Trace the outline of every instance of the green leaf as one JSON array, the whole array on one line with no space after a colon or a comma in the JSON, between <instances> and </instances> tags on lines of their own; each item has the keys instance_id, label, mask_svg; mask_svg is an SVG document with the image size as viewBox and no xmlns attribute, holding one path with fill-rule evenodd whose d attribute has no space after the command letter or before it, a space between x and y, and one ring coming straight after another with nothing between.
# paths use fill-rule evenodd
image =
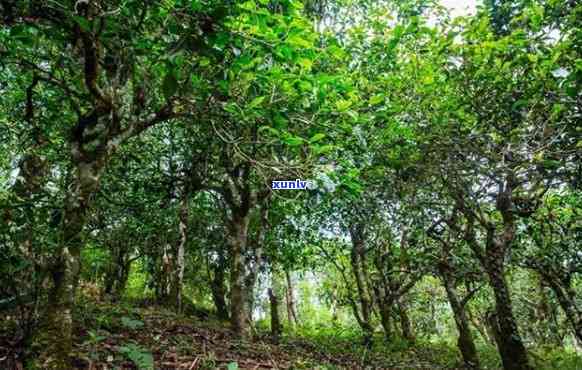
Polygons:
<instances>
[{"instance_id":1,"label":"green leaf","mask_svg":"<svg viewBox=\"0 0 582 370\"><path fill-rule=\"evenodd\" d=\"M555 169L560 167L561 163L560 161L552 160L544 160L543 165L545 168L550 169Z\"/></svg>"},{"instance_id":2,"label":"green leaf","mask_svg":"<svg viewBox=\"0 0 582 370\"><path fill-rule=\"evenodd\" d=\"M173 72L169 72L165 77L162 84L162 90L164 95L166 99L170 99L177 91L178 87L178 82Z\"/></svg>"},{"instance_id":3,"label":"green leaf","mask_svg":"<svg viewBox=\"0 0 582 370\"><path fill-rule=\"evenodd\" d=\"M323 139L326 135L322 133L318 133L316 134L310 138L309 142L312 143L314 143Z\"/></svg>"},{"instance_id":4,"label":"green leaf","mask_svg":"<svg viewBox=\"0 0 582 370\"><path fill-rule=\"evenodd\" d=\"M331 152L334 148L334 146L333 145L329 145L319 146L315 145L311 147L311 148L314 154L319 155Z\"/></svg>"},{"instance_id":5,"label":"green leaf","mask_svg":"<svg viewBox=\"0 0 582 370\"><path fill-rule=\"evenodd\" d=\"M192 0L191 3L191 9L196 12L197 12L203 9L203 5L200 0Z\"/></svg>"},{"instance_id":6,"label":"green leaf","mask_svg":"<svg viewBox=\"0 0 582 370\"><path fill-rule=\"evenodd\" d=\"M135 329L140 328L144 326L144 323L141 321L132 319L128 317L122 317L121 320L122 325L126 327L131 329Z\"/></svg>"},{"instance_id":7,"label":"green leaf","mask_svg":"<svg viewBox=\"0 0 582 370\"><path fill-rule=\"evenodd\" d=\"M90 31L91 27L90 23L85 17L74 15L73 18L75 21L83 31L87 32Z\"/></svg>"},{"instance_id":8,"label":"green leaf","mask_svg":"<svg viewBox=\"0 0 582 370\"><path fill-rule=\"evenodd\" d=\"M375 105L380 103L384 101L384 95L382 94L378 94L373 96L369 99L369 103L372 105Z\"/></svg>"},{"instance_id":9,"label":"green leaf","mask_svg":"<svg viewBox=\"0 0 582 370\"><path fill-rule=\"evenodd\" d=\"M341 60L345 59L347 54L346 53L343 49L337 46L333 45L327 48L327 51L335 58L339 60Z\"/></svg>"},{"instance_id":10,"label":"green leaf","mask_svg":"<svg viewBox=\"0 0 582 370\"><path fill-rule=\"evenodd\" d=\"M240 109L237 104L233 102L229 102L224 106L224 110L234 115L240 114Z\"/></svg>"},{"instance_id":11,"label":"green leaf","mask_svg":"<svg viewBox=\"0 0 582 370\"><path fill-rule=\"evenodd\" d=\"M336 109L341 112L348 110L351 106L351 102L348 100L340 100L336 102Z\"/></svg>"},{"instance_id":12,"label":"green leaf","mask_svg":"<svg viewBox=\"0 0 582 370\"><path fill-rule=\"evenodd\" d=\"M276 137L279 137L280 135L280 131L275 128L268 126L261 126L258 131L261 133L265 131L266 131Z\"/></svg>"},{"instance_id":13,"label":"green leaf","mask_svg":"<svg viewBox=\"0 0 582 370\"><path fill-rule=\"evenodd\" d=\"M302 35L300 34L295 34L287 38L287 42L293 46L297 48L309 48L312 46L311 42Z\"/></svg>"},{"instance_id":14,"label":"green leaf","mask_svg":"<svg viewBox=\"0 0 582 370\"><path fill-rule=\"evenodd\" d=\"M305 58L300 58L297 63L301 66L306 70L310 70L313 64L313 61L309 59Z\"/></svg>"},{"instance_id":15,"label":"green leaf","mask_svg":"<svg viewBox=\"0 0 582 370\"><path fill-rule=\"evenodd\" d=\"M148 350L133 343L130 343L126 345L119 347L119 351L124 354L130 360L141 370L154 370L154 362L152 354Z\"/></svg>"},{"instance_id":16,"label":"green leaf","mask_svg":"<svg viewBox=\"0 0 582 370\"><path fill-rule=\"evenodd\" d=\"M237 363L236 362L232 362L227 365L227 370L238 370L238 368L239 368Z\"/></svg>"},{"instance_id":17,"label":"green leaf","mask_svg":"<svg viewBox=\"0 0 582 370\"><path fill-rule=\"evenodd\" d=\"M262 104L266 97L264 96L260 96L255 98L247 105L248 110L249 109L253 109L257 107Z\"/></svg>"},{"instance_id":18,"label":"green leaf","mask_svg":"<svg viewBox=\"0 0 582 370\"><path fill-rule=\"evenodd\" d=\"M289 135L282 140L287 144L291 146L299 146L303 144L304 143L304 139L300 137L296 136Z\"/></svg>"},{"instance_id":19,"label":"green leaf","mask_svg":"<svg viewBox=\"0 0 582 370\"><path fill-rule=\"evenodd\" d=\"M254 1L250 0L241 4L240 7L245 10L253 11L256 10L256 4Z\"/></svg>"},{"instance_id":20,"label":"green leaf","mask_svg":"<svg viewBox=\"0 0 582 370\"><path fill-rule=\"evenodd\" d=\"M282 128L286 128L288 124L288 120L281 114L280 113L276 113L276 114L273 120L274 120L275 126L280 129Z\"/></svg>"},{"instance_id":21,"label":"green leaf","mask_svg":"<svg viewBox=\"0 0 582 370\"><path fill-rule=\"evenodd\" d=\"M304 92L310 91L313 89L313 85L310 82L306 81L302 81L300 82L299 83L299 89Z\"/></svg>"}]
</instances>

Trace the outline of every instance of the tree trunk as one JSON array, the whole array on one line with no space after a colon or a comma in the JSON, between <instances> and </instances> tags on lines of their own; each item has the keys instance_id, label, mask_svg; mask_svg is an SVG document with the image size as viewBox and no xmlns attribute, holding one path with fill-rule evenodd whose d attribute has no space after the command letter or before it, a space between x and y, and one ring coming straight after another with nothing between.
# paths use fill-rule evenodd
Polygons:
<instances>
[{"instance_id":1,"label":"tree trunk","mask_svg":"<svg viewBox=\"0 0 582 370\"><path fill-rule=\"evenodd\" d=\"M230 287L230 307L231 311L230 316L232 330L237 337L247 337L250 333L250 328L245 308L245 291L244 280L245 272L243 260L243 253L246 248L249 219L248 214L243 216L235 214L229 225L229 241L231 260Z\"/></svg>"},{"instance_id":2,"label":"tree trunk","mask_svg":"<svg viewBox=\"0 0 582 370\"><path fill-rule=\"evenodd\" d=\"M247 272L244 281L246 292L246 310L248 315L248 319L251 324L253 320L252 315L254 310L255 298L255 287L261 265L263 261L263 256L262 255L266 238L268 223L268 206L265 203L260 209L260 220L254 242L251 249L249 248L252 253L248 253L248 259L246 265Z\"/></svg>"},{"instance_id":3,"label":"tree trunk","mask_svg":"<svg viewBox=\"0 0 582 370\"><path fill-rule=\"evenodd\" d=\"M258 275L258 267L253 264L249 266L249 264L245 264L246 269L248 272L244 279L245 301L245 312L247 316L246 319L251 325L253 322L253 314L255 306L255 288Z\"/></svg>"},{"instance_id":4,"label":"tree trunk","mask_svg":"<svg viewBox=\"0 0 582 370\"><path fill-rule=\"evenodd\" d=\"M577 307L575 293L571 287L569 282L547 274L544 275L545 279L552 290L555 294L560 305L565 314L568 321L572 327L574 335L581 344L582 342L582 310Z\"/></svg>"},{"instance_id":5,"label":"tree trunk","mask_svg":"<svg viewBox=\"0 0 582 370\"><path fill-rule=\"evenodd\" d=\"M505 279L503 266L507 252L509 251L515 239L516 229L514 215L514 207L512 197L516 181L513 173L509 173L504 182L500 183L495 206L502 216L502 224L498 225L488 220L481 218L479 221L483 227L486 239L484 251L477 241L473 227L475 215L462 205L461 208L467 218L467 227L465 231L465 238L488 275L490 285L493 290L495 299L495 314L491 318L490 322L500 355L505 370L532 370L528 359L527 352L521 338L515 318L513 314L509 290ZM499 225L503 231L498 233Z\"/></svg>"},{"instance_id":6,"label":"tree trunk","mask_svg":"<svg viewBox=\"0 0 582 370\"><path fill-rule=\"evenodd\" d=\"M185 187L180 200L178 215L178 229L179 235L177 243L169 242L164 243L163 254L161 258L161 265L159 269L156 269L158 275L155 282L155 294L158 302L174 307L180 313L183 308L182 296L185 266L185 249L187 244L188 232L188 220L189 216L188 207L189 192Z\"/></svg>"},{"instance_id":7,"label":"tree trunk","mask_svg":"<svg viewBox=\"0 0 582 370\"><path fill-rule=\"evenodd\" d=\"M439 268L447 295L450 304L453 312L456 325L459 333L458 346L463 358L463 360L467 369L476 370L480 369L479 361L476 349L466 313L464 304L459 299L452 274L445 265Z\"/></svg>"},{"instance_id":8,"label":"tree trunk","mask_svg":"<svg viewBox=\"0 0 582 370\"><path fill-rule=\"evenodd\" d=\"M277 294L277 290L275 286L277 284L273 284L273 287L268 290L269 297L270 301L271 327L271 334L274 342L278 343L282 331L281 328L279 310L279 302Z\"/></svg>"},{"instance_id":9,"label":"tree trunk","mask_svg":"<svg viewBox=\"0 0 582 370\"><path fill-rule=\"evenodd\" d=\"M493 345L497 344L496 343L494 339L493 339L488 331L488 326L485 324L483 324L481 319L476 317L472 314L470 310L466 309L466 313L469 319L478 332L485 341Z\"/></svg>"},{"instance_id":10,"label":"tree trunk","mask_svg":"<svg viewBox=\"0 0 582 370\"><path fill-rule=\"evenodd\" d=\"M352 241L351 262L352 270L356 283L360 305L360 311L361 313L359 323L364 333L364 345L370 345L373 337L373 328L370 322L371 318L371 300L365 275L365 246L363 236L363 225L357 224L350 227L350 233Z\"/></svg>"},{"instance_id":11,"label":"tree trunk","mask_svg":"<svg viewBox=\"0 0 582 370\"><path fill-rule=\"evenodd\" d=\"M107 275L105 277L105 282L104 293L109 296L115 301L122 295L127 283L131 262L128 255L128 251L124 249L124 246L118 241L114 241L111 247L111 252L112 254Z\"/></svg>"},{"instance_id":12,"label":"tree trunk","mask_svg":"<svg viewBox=\"0 0 582 370\"><path fill-rule=\"evenodd\" d=\"M32 263L12 276L12 284L8 284L14 296L27 295L34 297L35 303L34 311L30 316L35 318L40 301L39 296L43 281L46 277L46 268L43 254L39 253L36 243L34 229L37 222L44 218L34 206L35 196L41 193L47 182L50 169L48 161L41 153L48 142L44 136L35 116L34 91L40 80L35 74L31 83L26 90L26 104L24 112L24 119L31 130L31 138L33 143L26 151L19 163L18 167L19 171L11 190L22 202L30 204L23 208L24 213L23 228L17 235L19 248L24 258ZM25 338L29 339L34 320L25 319L31 322L25 324ZM11 213L10 209L6 209L7 216ZM6 217L9 224L10 217Z\"/></svg>"},{"instance_id":13,"label":"tree trunk","mask_svg":"<svg viewBox=\"0 0 582 370\"><path fill-rule=\"evenodd\" d=\"M557 346L563 346L562 338L559 334L559 325L556 318L557 308L549 299L546 290L549 286L541 275L538 273L538 288L539 300L535 308L535 315L536 325L534 325L535 335L539 338L538 341L544 344L551 344Z\"/></svg>"},{"instance_id":14,"label":"tree trunk","mask_svg":"<svg viewBox=\"0 0 582 370\"><path fill-rule=\"evenodd\" d=\"M115 299L119 299L123 294L127 285L131 265L131 261L124 261L124 263L121 267L119 273L117 281L112 292L112 294Z\"/></svg>"},{"instance_id":15,"label":"tree trunk","mask_svg":"<svg viewBox=\"0 0 582 370\"><path fill-rule=\"evenodd\" d=\"M172 295L178 312L182 312L183 307L182 298L182 292L184 276L185 264L184 259L187 240L188 210L188 192L185 188L180 204L179 217L179 233L180 235L176 253L174 270L175 268L175 278L173 284L173 288Z\"/></svg>"},{"instance_id":16,"label":"tree trunk","mask_svg":"<svg viewBox=\"0 0 582 370\"><path fill-rule=\"evenodd\" d=\"M529 363L525 347L520 337L516 321L513 315L510 295L505 278L502 265L503 261L503 255L499 256L488 252L488 265L486 269L495 298L495 313L493 325L495 337L503 364L504 370L533 370Z\"/></svg>"},{"instance_id":17,"label":"tree trunk","mask_svg":"<svg viewBox=\"0 0 582 370\"><path fill-rule=\"evenodd\" d=\"M155 269L157 276L154 276L155 294L156 299L159 304L168 304L168 302L173 302L172 297L172 291L174 271L173 267L174 263L173 261L174 257L173 249L170 243L163 241L163 252L160 263L158 268Z\"/></svg>"},{"instance_id":18,"label":"tree trunk","mask_svg":"<svg viewBox=\"0 0 582 370\"><path fill-rule=\"evenodd\" d=\"M334 288L331 298L331 307L332 317L331 319L333 324L337 323L338 319L338 304L336 288Z\"/></svg>"},{"instance_id":19,"label":"tree trunk","mask_svg":"<svg viewBox=\"0 0 582 370\"><path fill-rule=\"evenodd\" d=\"M18 297L24 296L31 297L33 304L31 310L20 305L20 320L23 330L23 337L25 341L30 340L36 325L36 320L42 301L43 282L49 280L46 269L46 256L40 252L35 235L35 225L44 218L34 206L35 196L43 190L48 179L49 166L47 160L36 152L42 148L44 141L42 135L38 134L33 139L37 144L32 146L20 161L18 175L12 189L15 195L24 202L30 204L24 208L23 230L16 235L21 255L31 264L15 272L0 290L16 298L16 304L24 303ZM29 107L31 116L33 111L32 104L32 90L36 84L35 81L27 91L29 95ZM10 217L6 217L7 226L11 224ZM11 209L6 209L6 216L11 215ZM33 125L32 116L28 123Z\"/></svg>"},{"instance_id":20,"label":"tree trunk","mask_svg":"<svg viewBox=\"0 0 582 370\"><path fill-rule=\"evenodd\" d=\"M298 321L295 306L294 296L293 285L290 272L287 270L285 270L286 285L286 292L287 314L287 318L290 325L297 325Z\"/></svg>"},{"instance_id":21,"label":"tree trunk","mask_svg":"<svg viewBox=\"0 0 582 370\"><path fill-rule=\"evenodd\" d=\"M211 279L210 285L213 299L216 309L218 318L222 320L229 320L228 308L226 302L225 274L226 266L226 260L224 256L222 251L220 251L219 259L217 264L212 267L213 271L213 275Z\"/></svg>"},{"instance_id":22,"label":"tree trunk","mask_svg":"<svg viewBox=\"0 0 582 370\"><path fill-rule=\"evenodd\" d=\"M41 358L44 363L45 368L55 370L63 370L70 369L69 354L72 348L72 333L73 323L72 312L74 304L75 288L77 284L76 280L79 272L80 249L75 247L65 247L60 256L61 260L51 269L51 273L54 285L49 294L46 316L40 329L38 342L43 346Z\"/></svg>"},{"instance_id":23,"label":"tree trunk","mask_svg":"<svg viewBox=\"0 0 582 370\"><path fill-rule=\"evenodd\" d=\"M74 189L65 200L64 216L61 225L61 247L50 269L53 281L53 287L49 295L48 308L42 327L39 333L39 342L43 347L40 358L47 361L45 368L63 370L71 368L68 357L72 347L72 312L74 305L74 300L80 269L80 253L83 243L82 233L93 194L97 191L99 184L99 177L105 164L102 159L90 163L82 162L77 163Z\"/></svg>"},{"instance_id":24,"label":"tree trunk","mask_svg":"<svg viewBox=\"0 0 582 370\"><path fill-rule=\"evenodd\" d=\"M385 303L381 303L379 309L380 319L382 327L384 331L385 339L389 342L392 338L392 311L391 306Z\"/></svg>"},{"instance_id":25,"label":"tree trunk","mask_svg":"<svg viewBox=\"0 0 582 370\"><path fill-rule=\"evenodd\" d=\"M398 311L399 313L402 332L403 337L410 342L414 342L415 340L414 332L408 314L406 305L401 298L398 301Z\"/></svg>"}]
</instances>

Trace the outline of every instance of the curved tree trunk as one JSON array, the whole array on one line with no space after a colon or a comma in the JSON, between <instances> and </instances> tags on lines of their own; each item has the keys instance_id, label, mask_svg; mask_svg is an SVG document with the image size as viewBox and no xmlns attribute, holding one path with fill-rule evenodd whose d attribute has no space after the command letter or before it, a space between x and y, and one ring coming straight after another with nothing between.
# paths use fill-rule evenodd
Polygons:
<instances>
[{"instance_id":1,"label":"curved tree trunk","mask_svg":"<svg viewBox=\"0 0 582 370\"><path fill-rule=\"evenodd\" d=\"M61 247L50 269L53 282L53 288L49 294L48 307L39 335L39 342L43 344L42 358L47 360L46 369L70 369L69 359L68 357L72 347L72 331L73 323L72 312L74 305L74 299L80 271L80 254L83 243L82 232L85 225L87 213L89 209L92 195L97 191L99 184L99 178L104 166L103 158L89 163L81 161L77 162L74 191L66 198L63 219L61 225Z\"/></svg>"},{"instance_id":2,"label":"curved tree trunk","mask_svg":"<svg viewBox=\"0 0 582 370\"><path fill-rule=\"evenodd\" d=\"M402 332L403 337L407 340L411 342L415 342L415 337L412 325L409 318L407 310L406 303L399 299L397 305L398 303L398 313L399 313Z\"/></svg>"},{"instance_id":3,"label":"curved tree trunk","mask_svg":"<svg viewBox=\"0 0 582 370\"><path fill-rule=\"evenodd\" d=\"M457 343L467 369L476 370L480 369L480 365L476 349L466 313L464 304L459 299L452 274L445 266L440 266L440 271L449 302L453 312L455 321L459 334L458 342Z\"/></svg>"},{"instance_id":4,"label":"curved tree trunk","mask_svg":"<svg viewBox=\"0 0 582 370\"><path fill-rule=\"evenodd\" d=\"M502 267L503 259L490 260L486 271L489 277L490 283L494 292L495 302L494 331L496 340L505 370L533 370L529 363L526 350L519 334L518 327L512 309L512 305L509 292Z\"/></svg>"},{"instance_id":5,"label":"curved tree trunk","mask_svg":"<svg viewBox=\"0 0 582 370\"><path fill-rule=\"evenodd\" d=\"M529 363L526 349L521 338L513 312L509 289L504 274L504 268L505 258L515 239L516 230L513 199L513 192L516 185L515 175L511 171L503 181L499 183L499 189L496 195L496 208L502 216L502 222L498 224L482 216L478 216L467 207L462 198L458 198L460 210L464 212L468 222L465 232L465 237L476 256L485 270L495 297L495 312L490 321L500 356L505 370L534 370ZM483 228L485 236L485 246L484 250L477 241L473 225L476 218Z\"/></svg>"},{"instance_id":6,"label":"curved tree trunk","mask_svg":"<svg viewBox=\"0 0 582 370\"><path fill-rule=\"evenodd\" d=\"M582 309L579 308L576 303L576 298L574 290L570 286L570 282L566 280L557 278L546 273L545 278L550 287L555 294L560 305L565 314L568 321L572 327L574 335L581 344L582 342Z\"/></svg>"},{"instance_id":7,"label":"curved tree trunk","mask_svg":"<svg viewBox=\"0 0 582 370\"><path fill-rule=\"evenodd\" d=\"M358 322L364 333L364 344L369 346L372 342L373 334L373 328L371 324L372 301L368 289L365 273L365 246L363 236L363 225L359 224L350 226L350 233L352 241L351 262L352 270L355 280L357 288L360 306L360 313Z\"/></svg>"}]
</instances>

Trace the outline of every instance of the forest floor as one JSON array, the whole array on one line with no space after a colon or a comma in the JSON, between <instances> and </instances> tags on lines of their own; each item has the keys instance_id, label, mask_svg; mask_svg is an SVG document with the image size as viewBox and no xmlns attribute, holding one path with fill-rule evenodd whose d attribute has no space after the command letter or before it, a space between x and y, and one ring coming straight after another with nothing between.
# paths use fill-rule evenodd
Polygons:
<instances>
[{"instance_id":1,"label":"forest floor","mask_svg":"<svg viewBox=\"0 0 582 370\"><path fill-rule=\"evenodd\" d=\"M78 328L74 355L76 367L82 369L123 369L150 368L151 359L155 369L310 369L316 368L325 369L345 368L350 369L366 368L385 369L445 369L431 361L431 353L410 348L409 360L404 360L400 355L396 361L394 357L364 350L364 346L350 342L342 343L334 342L333 346L323 346L320 342L298 337L283 337L277 345L267 333L255 333L253 340L243 341L233 338L227 324L199 311L185 315L180 315L167 308L149 305L140 306L125 304L100 303L89 306L93 309L84 312L83 326Z\"/></svg>"},{"instance_id":2,"label":"forest floor","mask_svg":"<svg viewBox=\"0 0 582 370\"><path fill-rule=\"evenodd\" d=\"M360 337L336 335L334 329L328 327L319 337L302 337L298 335L283 336L278 344L273 342L268 333L256 332L252 340L243 341L233 338L227 324L216 319L208 312L189 306L184 314L178 314L173 310L144 301L130 301L113 302L83 295L77 304L74 349L72 354L74 369L102 370L107 369L225 369L229 370L244 369L424 369L458 369L458 355L454 347L416 344L389 349L379 337L377 346L370 350L363 346ZM0 331L0 369L25 369L22 363L14 359L15 348L10 348L9 338ZM578 365L559 367L562 369L578 369ZM556 369L556 363L539 369ZM483 366L488 369L495 369L499 366Z\"/></svg>"},{"instance_id":3,"label":"forest floor","mask_svg":"<svg viewBox=\"0 0 582 370\"><path fill-rule=\"evenodd\" d=\"M94 370L111 369L228 369L361 369L365 368L384 369L455 369L451 367L439 366L433 356L437 355L434 351L418 349L415 345L399 355L368 350L353 340L334 340L326 344L321 341L295 336L281 338L278 344L274 343L267 333L256 333L251 341L243 341L233 338L227 324L216 319L210 314L192 307L184 314L178 314L172 310L145 302L110 302L92 298L83 297L76 314L75 341L72 355L74 368ZM15 361L8 339L0 334L0 369L22 369L26 367L19 361Z\"/></svg>"}]
</instances>

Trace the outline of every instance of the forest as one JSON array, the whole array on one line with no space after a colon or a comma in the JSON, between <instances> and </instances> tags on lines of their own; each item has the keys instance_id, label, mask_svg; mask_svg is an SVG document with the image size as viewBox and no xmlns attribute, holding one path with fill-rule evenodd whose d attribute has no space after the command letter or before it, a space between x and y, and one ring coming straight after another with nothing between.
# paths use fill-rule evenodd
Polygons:
<instances>
[{"instance_id":1,"label":"forest","mask_svg":"<svg viewBox=\"0 0 582 370\"><path fill-rule=\"evenodd\" d=\"M166 0L0 0L0 370L49 369L351 369L582 370L582 2L573 0Z\"/></svg>"}]
</instances>

